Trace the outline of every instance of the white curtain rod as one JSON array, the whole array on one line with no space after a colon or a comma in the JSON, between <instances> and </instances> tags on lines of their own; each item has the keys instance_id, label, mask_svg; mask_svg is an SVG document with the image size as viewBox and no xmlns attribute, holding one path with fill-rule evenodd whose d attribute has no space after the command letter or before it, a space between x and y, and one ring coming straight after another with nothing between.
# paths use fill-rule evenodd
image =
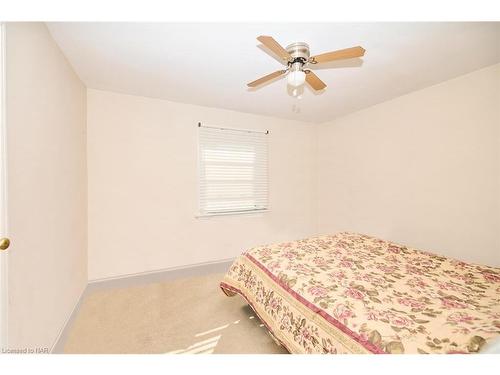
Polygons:
<instances>
[{"instance_id":1,"label":"white curtain rod","mask_svg":"<svg viewBox=\"0 0 500 375\"><path fill-rule=\"evenodd\" d=\"M202 127L216 129L225 130L229 130L245 132L252 133L258 133L269 134L269 130L261 131L252 130L242 129L232 128L222 127L218 127L202 125L202 124L200 121L198 124L198 127Z\"/></svg>"}]
</instances>

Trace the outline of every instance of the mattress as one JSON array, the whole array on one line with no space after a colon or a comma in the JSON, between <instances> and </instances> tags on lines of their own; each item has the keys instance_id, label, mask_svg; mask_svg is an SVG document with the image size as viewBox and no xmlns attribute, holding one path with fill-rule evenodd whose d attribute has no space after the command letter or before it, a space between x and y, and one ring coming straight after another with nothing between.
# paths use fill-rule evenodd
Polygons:
<instances>
[{"instance_id":1,"label":"mattress","mask_svg":"<svg viewBox=\"0 0 500 375\"><path fill-rule=\"evenodd\" d=\"M275 339L291 353L422 353L478 353L483 346L500 337L500 268L471 264L364 235L344 232L335 235L315 237L297 241L253 248L236 259L219 285L227 296L240 295L247 301Z\"/></svg>"}]
</instances>

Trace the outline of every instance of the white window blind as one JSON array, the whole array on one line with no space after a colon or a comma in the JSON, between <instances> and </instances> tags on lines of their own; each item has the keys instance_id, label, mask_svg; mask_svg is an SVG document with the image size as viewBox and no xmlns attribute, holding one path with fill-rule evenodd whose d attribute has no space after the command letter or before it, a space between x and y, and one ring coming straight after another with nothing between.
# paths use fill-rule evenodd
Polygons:
<instances>
[{"instance_id":1,"label":"white window blind","mask_svg":"<svg viewBox=\"0 0 500 375\"><path fill-rule=\"evenodd\" d=\"M201 126L199 130L199 207L201 215L223 214L228 213L262 211L268 209L268 164L267 133Z\"/></svg>"}]
</instances>

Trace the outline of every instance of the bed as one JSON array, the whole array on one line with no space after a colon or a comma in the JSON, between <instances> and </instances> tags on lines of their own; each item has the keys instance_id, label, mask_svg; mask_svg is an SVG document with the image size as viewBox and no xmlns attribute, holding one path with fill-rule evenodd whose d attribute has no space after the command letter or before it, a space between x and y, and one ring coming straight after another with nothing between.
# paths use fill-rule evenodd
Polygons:
<instances>
[{"instance_id":1,"label":"bed","mask_svg":"<svg viewBox=\"0 0 500 375\"><path fill-rule=\"evenodd\" d=\"M364 235L344 232L329 236L321 236L290 242L253 248L236 259L219 285L227 296L239 295L247 301L275 339L291 353L423 353L476 353L500 337L500 268L467 263Z\"/></svg>"}]
</instances>

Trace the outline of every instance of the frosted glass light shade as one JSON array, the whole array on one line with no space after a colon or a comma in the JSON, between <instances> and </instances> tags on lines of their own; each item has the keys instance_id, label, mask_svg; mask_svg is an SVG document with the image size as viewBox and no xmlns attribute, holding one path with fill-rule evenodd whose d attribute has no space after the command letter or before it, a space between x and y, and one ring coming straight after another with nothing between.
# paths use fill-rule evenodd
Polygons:
<instances>
[{"instance_id":1,"label":"frosted glass light shade","mask_svg":"<svg viewBox=\"0 0 500 375\"><path fill-rule=\"evenodd\" d=\"M288 73L287 80L288 84L294 87L302 86L301 85L305 83L305 78L306 74L302 71L298 70L296 71L292 71Z\"/></svg>"}]
</instances>

